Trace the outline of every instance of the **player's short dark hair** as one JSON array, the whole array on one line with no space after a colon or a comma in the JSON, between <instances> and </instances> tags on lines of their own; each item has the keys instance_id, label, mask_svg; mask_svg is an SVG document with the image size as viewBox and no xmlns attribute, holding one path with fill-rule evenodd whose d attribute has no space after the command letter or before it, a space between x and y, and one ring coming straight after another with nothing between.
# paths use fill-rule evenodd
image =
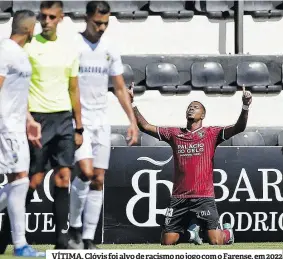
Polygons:
<instances>
[{"instance_id":1,"label":"player's short dark hair","mask_svg":"<svg viewBox=\"0 0 283 259\"><path fill-rule=\"evenodd\" d=\"M52 8L54 6L58 7L63 9L63 1L42 1L40 5L40 9L46 9L44 8L48 9Z\"/></svg>"},{"instance_id":2,"label":"player's short dark hair","mask_svg":"<svg viewBox=\"0 0 283 259\"><path fill-rule=\"evenodd\" d=\"M189 105L189 106L194 102L199 103L202 107L205 115L206 113L206 108L205 107L201 102L197 101L192 101Z\"/></svg>"},{"instance_id":3,"label":"player's short dark hair","mask_svg":"<svg viewBox=\"0 0 283 259\"><path fill-rule=\"evenodd\" d=\"M93 16L97 11L100 14L104 15L110 13L110 5L105 1L91 1L87 3L86 8L86 12L87 16Z\"/></svg>"},{"instance_id":4,"label":"player's short dark hair","mask_svg":"<svg viewBox=\"0 0 283 259\"><path fill-rule=\"evenodd\" d=\"M33 11L29 10L18 10L20 11L16 11L13 16L12 29L12 35L19 34L23 34L27 33L26 28L23 24L25 20L31 18L35 17L35 13Z\"/></svg>"}]
</instances>

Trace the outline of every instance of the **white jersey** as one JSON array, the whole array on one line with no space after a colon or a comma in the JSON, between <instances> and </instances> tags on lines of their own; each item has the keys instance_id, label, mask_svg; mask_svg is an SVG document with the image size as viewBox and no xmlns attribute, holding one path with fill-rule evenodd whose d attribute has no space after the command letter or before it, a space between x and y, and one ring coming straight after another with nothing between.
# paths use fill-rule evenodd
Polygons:
<instances>
[{"instance_id":1,"label":"white jersey","mask_svg":"<svg viewBox=\"0 0 283 259\"><path fill-rule=\"evenodd\" d=\"M79 70L79 83L82 112L82 119L83 125L93 128L97 128L108 123L106 112L107 106L108 81L110 76L115 76L123 74L123 67L120 55L111 49L106 42L100 41L94 44L90 42L79 33L77 43L79 54L80 69Z\"/></svg>"},{"instance_id":2,"label":"white jersey","mask_svg":"<svg viewBox=\"0 0 283 259\"><path fill-rule=\"evenodd\" d=\"M26 132L26 122L28 98L29 88L32 69L27 55L23 49L15 42L9 39L5 39L0 42L0 76L6 77L0 91L0 133L11 132Z\"/></svg>"}]
</instances>

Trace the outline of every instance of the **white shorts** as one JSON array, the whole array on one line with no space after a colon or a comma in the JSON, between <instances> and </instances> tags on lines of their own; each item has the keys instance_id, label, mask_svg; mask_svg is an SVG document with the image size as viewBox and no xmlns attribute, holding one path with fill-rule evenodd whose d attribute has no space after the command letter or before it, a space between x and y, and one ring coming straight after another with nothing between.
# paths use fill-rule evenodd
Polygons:
<instances>
[{"instance_id":1,"label":"white shorts","mask_svg":"<svg viewBox=\"0 0 283 259\"><path fill-rule=\"evenodd\" d=\"M81 147L75 152L75 162L77 162L84 159L91 158L93 159L93 167L103 169L108 169L110 156L111 146L111 129L110 125L104 125L97 129L90 129L84 126L83 139L83 143Z\"/></svg>"},{"instance_id":2,"label":"white shorts","mask_svg":"<svg viewBox=\"0 0 283 259\"><path fill-rule=\"evenodd\" d=\"M0 136L0 174L14 173L25 172L29 172L30 159L30 155L28 142L27 138L26 133L1 133Z\"/></svg>"}]
</instances>

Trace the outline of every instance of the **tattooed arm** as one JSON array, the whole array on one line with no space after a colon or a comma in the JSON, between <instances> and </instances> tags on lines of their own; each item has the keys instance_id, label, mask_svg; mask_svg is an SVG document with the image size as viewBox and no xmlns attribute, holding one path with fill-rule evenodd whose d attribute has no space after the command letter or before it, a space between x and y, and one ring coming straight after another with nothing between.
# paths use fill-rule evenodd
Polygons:
<instances>
[{"instance_id":1,"label":"tattooed arm","mask_svg":"<svg viewBox=\"0 0 283 259\"><path fill-rule=\"evenodd\" d=\"M147 134L159 139L158 128L159 127L149 124L140 112L134 103L134 94L133 90L134 86L134 84L133 82L131 86L128 90L128 94L129 94L133 109L134 114L137 122L137 125L140 130L141 131Z\"/></svg>"},{"instance_id":2,"label":"tattooed arm","mask_svg":"<svg viewBox=\"0 0 283 259\"><path fill-rule=\"evenodd\" d=\"M149 124L141 114L136 106L133 109L135 117L136 117L137 123L138 126L141 131L150 135L156 138L159 138L158 134L158 130L156 126Z\"/></svg>"}]
</instances>

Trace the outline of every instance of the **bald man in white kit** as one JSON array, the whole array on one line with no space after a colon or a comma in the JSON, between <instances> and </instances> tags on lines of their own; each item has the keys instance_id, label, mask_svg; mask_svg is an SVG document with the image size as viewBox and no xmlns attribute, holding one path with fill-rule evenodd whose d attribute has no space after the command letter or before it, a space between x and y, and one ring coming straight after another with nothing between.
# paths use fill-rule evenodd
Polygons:
<instances>
[{"instance_id":1,"label":"bald man in white kit","mask_svg":"<svg viewBox=\"0 0 283 259\"><path fill-rule=\"evenodd\" d=\"M38 252L28 245L25 236L25 200L29 185L29 180L28 176L29 168L29 147L27 137L37 145L40 146L41 129L40 124L34 121L32 117L27 110L29 87L32 69L27 55L23 49L23 46L32 39L36 18L34 12L27 10L21 10L14 14L12 26L12 33L10 38L0 41L0 174L7 174L8 178L8 184L0 190L0 211L7 207L9 216L12 233L12 239L14 246L14 255L21 257L38 257L45 256L45 253Z\"/></svg>"}]
</instances>

